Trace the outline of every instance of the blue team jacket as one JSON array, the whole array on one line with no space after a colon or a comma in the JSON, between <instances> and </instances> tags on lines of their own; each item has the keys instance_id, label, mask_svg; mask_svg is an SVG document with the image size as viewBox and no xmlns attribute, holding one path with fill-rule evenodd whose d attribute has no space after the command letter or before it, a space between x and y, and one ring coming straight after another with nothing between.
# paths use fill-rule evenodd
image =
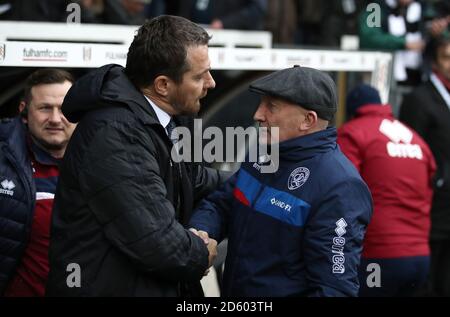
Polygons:
<instances>
[{"instance_id":1,"label":"blue team jacket","mask_svg":"<svg viewBox=\"0 0 450 317\"><path fill-rule=\"evenodd\" d=\"M235 175L218 190L201 202L190 222L190 226L207 232L218 241L228 236L228 251L225 266L222 295L227 296L357 296L359 287L357 275L364 235L372 213L372 199L368 188L351 163L342 153L336 143L336 128L328 129L280 143L280 162L278 171L271 174L262 174L257 163L245 162Z\"/></svg>"}]
</instances>

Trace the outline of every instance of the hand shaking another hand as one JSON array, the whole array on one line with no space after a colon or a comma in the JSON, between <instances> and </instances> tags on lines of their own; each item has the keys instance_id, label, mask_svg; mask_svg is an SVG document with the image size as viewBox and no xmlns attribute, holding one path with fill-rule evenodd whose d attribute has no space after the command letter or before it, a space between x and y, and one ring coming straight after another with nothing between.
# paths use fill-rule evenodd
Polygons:
<instances>
[{"instance_id":1,"label":"hand shaking another hand","mask_svg":"<svg viewBox=\"0 0 450 317\"><path fill-rule=\"evenodd\" d=\"M217 255L217 241L209 237L208 233L204 231L200 230L197 230L193 228L190 228L189 231L190 231L202 239L207 246L209 253L208 259L209 265L208 263L208 268L205 272L205 276L209 273L209 269L213 264L213 262Z\"/></svg>"}]
</instances>

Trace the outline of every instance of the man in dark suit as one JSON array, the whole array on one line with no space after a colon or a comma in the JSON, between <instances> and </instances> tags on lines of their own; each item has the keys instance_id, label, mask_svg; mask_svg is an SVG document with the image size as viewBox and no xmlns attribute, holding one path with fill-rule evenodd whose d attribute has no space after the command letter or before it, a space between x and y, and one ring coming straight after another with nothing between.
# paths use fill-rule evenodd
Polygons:
<instances>
[{"instance_id":1,"label":"man in dark suit","mask_svg":"<svg viewBox=\"0 0 450 317\"><path fill-rule=\"evenodd\" d=\"M66 96L62 109L70 122L80 122L69 145L60 169L60 176L55 198L49 257L50 269L46 296L202 296L199 281L214 259L216 243L211 239L205 242L183 226L187 224L195 200L215 188L219 181L219 174L192 162L177 162L171 154L175 142L174 126L185 126L200 109L200 100L216 85L210 73L208 50L209 36L205 30L182 17L161 16L151 20L140 27L128 51L126 67L112 64L101 67L80 78Z\"/></svg>"},{"instance_id":2,"label":"man in dark suit","mask_svg":"<svg viewBox=\"0 0 450 317\"><path fill-rule=\"evenodd\" d=\"M430 146L437 163L437 171L434 183L434 195L431 215L432 219L430 240L431 252L431 285L435 296L450 296L450 174L450 37L441 37L433 41L432 46L433 58L432 73L429 81L421 85L405 98L400 111L400 119L418 132Z\"/></svg>"}]
</instances>

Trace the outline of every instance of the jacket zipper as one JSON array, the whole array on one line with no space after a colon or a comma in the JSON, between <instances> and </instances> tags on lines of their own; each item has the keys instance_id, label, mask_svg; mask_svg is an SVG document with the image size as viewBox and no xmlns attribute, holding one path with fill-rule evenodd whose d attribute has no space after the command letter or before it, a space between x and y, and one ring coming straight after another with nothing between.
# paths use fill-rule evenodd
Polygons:
<instances>
[{"instance_id":1,"label":"jacket zipper","mask_svg":"<svg viewBox=\"0 0 450 317\"><path fill-rule=\"evenodd\" d=\"M251 206L253 209L256 203L260 197L262 193L267 186L262 184L261 182L261 187L258 191L257 195L256 195L254 200L251 205ZM274 181L273 180L274 174L271 174L270 182Z\"/></svg>"},{"instance_id":2,"label":"jacket zipper","mask_svg":"<svg viewBox=\"0 0 450 317\"><path fill-rule=\"evenodd\" d=\"M260 197L262 193L266 186L262 185L261 184L261 188L258 191L257 195L256 195L254 200L253 201L251 205L251 206L253 209L256 203Z\"/></svg>"},{"instance_id":3,"label":"jacket zipper","mask_svg":"<svg viewBox=\"0 0 450 317\"><path fill-rule=\"evenodd\" d=\"M262 185L261 186L258 190L257 194L252 202L251 201L250 207L253 211L255 205L262 193L266 186ZM232 266L232 270L231 268L230 273L231 279L234 276L236 269L242 260L238 259L237 259ZM237 247L238 253L242 252L240 251L242 246L245 245L245 239L242 239ZM244 231L247 226L247 224L251 215L251 213L249 213L246 218L244 229ZM243 237L245 234L245 232L243 232Z\"/></svg>"}]
</instances>

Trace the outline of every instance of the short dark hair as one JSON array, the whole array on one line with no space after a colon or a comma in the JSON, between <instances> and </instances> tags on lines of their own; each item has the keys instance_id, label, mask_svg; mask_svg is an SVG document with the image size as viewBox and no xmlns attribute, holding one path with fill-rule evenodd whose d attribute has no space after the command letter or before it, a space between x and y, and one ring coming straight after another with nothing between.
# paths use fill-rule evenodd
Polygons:
<instances>
[{"instance_id":1,"label":"short dark hair","mask_svg":"<svg viewBox=\"0 0 450 317\"><path fill-rule=\"evenodd\" d=\"M44 69L40 69L32 73L26 80L24 91L23 101L28 105L31 100L31 91L33 87L43 84L48 84L63 83L67 81L74 83L74 78L69 72L59 69L49 68Z\"/></svg>"},{"instance_id":2,"label":"short dark hair","mask_svg":"<svg viewBox=\"0 0 450 317\"><path fill-rule=\"evenodd\" d=\"M157 76L164 75L169 77L177 83L181 82L184 73L189 70L189 66L186 61L188 47L195 46L208 45L210 37L204 29L196 24L184 18L177 16L163 15L152 19L140 27L128 51L125 73L137 88L142 88L151 84Z\"/></svg>"}]
</instances>

